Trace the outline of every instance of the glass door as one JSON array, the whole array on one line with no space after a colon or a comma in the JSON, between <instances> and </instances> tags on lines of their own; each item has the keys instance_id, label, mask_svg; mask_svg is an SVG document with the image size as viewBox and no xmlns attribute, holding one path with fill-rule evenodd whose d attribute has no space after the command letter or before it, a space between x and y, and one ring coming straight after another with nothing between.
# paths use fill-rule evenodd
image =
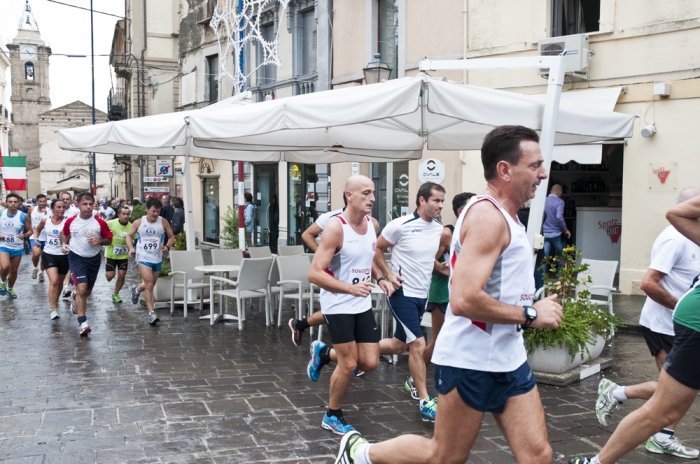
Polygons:
<instances>
[{"instance_id":1,"label":"glass door","mask_svg":"<svg viewBox=\"0 0 700 464\"><path fill-rule=\"evenodd\" d=\"M205 178L203 181L203 220L204 236L203 241L213 243L219 243L220 222L219 217L219 183L218 179L211 179Z\"/></svg>"},{"instance_id":2,"label":"glass door","mask_svg":"<svg viewBox=\"0 0 700 464\"><path fill-rule=\"evenodd\" d=\"M272 252L276 254L279 225L279 206L277 198L277 165L256 165L254 170L255 174L255 189L254 200L257 206L256 212L254 246L270 246Z\"/></svg>"},{"instance_id":3,"label":"glass door","mask_svg":"<svg viewBox=\"0 0 700 464\"><path fill-rule=\"evenodd\" d=\"M318 217L318 213L316 207L318 196L316 189L317 178L315 165L295 164L290 164L288 174L288 199L289 203L288 212L288 245L304 245L301 235Z\"/></svg>"}]
</instances>

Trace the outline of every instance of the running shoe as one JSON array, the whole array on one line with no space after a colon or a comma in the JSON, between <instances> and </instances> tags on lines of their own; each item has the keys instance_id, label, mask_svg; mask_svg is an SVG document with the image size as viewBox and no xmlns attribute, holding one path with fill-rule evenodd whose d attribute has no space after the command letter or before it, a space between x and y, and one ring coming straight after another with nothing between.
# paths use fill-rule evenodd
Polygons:
<instances>
[{"instance_id":1,"label":"running shoe","mask_svg":"<svg viewBox=\"0 0 700 464\"><path fill-rule=\"evenodd\" d=\"M62 291L62 299L70 299L71 297L72 289L70 285L66 286L65 286Z\"/></svg>"},{"instance_id":2,"label":"running shoe","mask_svg":"<svg viewBox=\"0 0 700 464\"><path fill-rule=\"evenodd\" d=\"M32 279L36 279L38 275L38 269L36 268L35 267L32 271L31 277Z\"/></svg>"},{"instance_id":3,"label":"running shoe","mask_svg":"<svg viewBox=\"0 0 700 464\"><path fill-rule=\"evenodd\" d=\"M91 328L89 326L87 321L81 323L79 328L79 332L80 336L86 336L91 332Z\"/></svg>"},{"instance_id":4,"label":"running shoe","mask_svg":"<svg viewBox=\"0 0 700 464\"><path fill-rule=\"evenodd\" d=\"M0 282L0 296L5 296L7 293L6 283L2 282Z\"/></svg>"},{"instance_id":5,"label":"running shoe","mask_svg":"<svg viewBox=\"0 0 700 464\"><path fill-rule=\"evenodd\" d=\"M412 398L416 400L420 400L417 390L413 381L413 377L409 376L404 386L406 391L410 394Z\"/></svg>"},{"instance_id":6,"label":"running shoe","mask_svg":"<svg viewBox=\"0 0 700 464\"><path fill-rule=\"evenodd\" d=\"M157 322L161 321L160 320L155 312L156 311L152 311L148 313L149 324L152 326L155 326Z\"/></svg>"},{"instance_id":7,"label":"running shoe","mask_svg":"<svg viewBox=\"0 0 700 464\"><path fill-rule=\"evenodd\" d=\"M324 415L322 423L322 428L330 431L336 434L343 435L356 429L347 423L342 415L338 416L328 416L327 411Z\"/></svg>"},{"instance_id":8,"label":"running shoe","mask_svg":"<svg viewBox=\"0 0 700 464\"><path fill-rule=\"evenodd\" d=\"M140 295L137 289L137 285L132 283L131 288L131 300L133 304L137 304L139 300Z\"/></svg>"},{"instance_id":9,"label":"running shoe","mask_svg":"<svg viewBox=\"0 0 700 464\"><path fill-rule=\"evenodd\" d=\"M591 464L593 459L594 458L580 457L574 457L576 458L572 458L567 462L570 464Z\"/></svg>"},{"instance_id":10,"label":"running shoe","mask_svg":"<svg viewBox=\"0 0 700 464\"><path fill-rule=\"evenodd\" d=\"M421 416L423 421L429 421L434 422L436 417L437 409L437 403L436 399L432 397L428 397L423 403L421 410Z\"/></svg>"},{"instance_id":11,"label":"running shoe","mask_svg":"<svg viewBox=\"0 0 700 464\"><path fill-rule=\"evenodd\" d=\"M677 437L674 436L664 442L657 441L652 435L647 441L645 446L647 451L658 454L665 454L688 459L696 459L700 454L699 450L684 446Z\"/></svg>"},{"instance_id":12,"label":"running shoe","mask_svg":"<svg viewBox=\"0 0 700 464\"><path fill-rule=\"evenodd\" d=\"M363 443L367 443L367 440L363 438L359 431L353 430L344 435L340 444L340 449L334 464L355 464L355 451L358 445Z\"/></svg>"},{"instance_id":13,"label":"running shoe","mask_svg":"<svg viewBox=\"0 0 700 464\"><path fill-rule=\"evenodd\" d=\"M612 390L619 386L615 383L605 378L600 381L598 389L598 396L595 408L596 415L601 425L606 426L613 412L620 407L621 403L616 400L612 395Z\"/></svg>"},{"instance_id":14,"label":"running shoe","mask_svg":"<svg viewBox=\"0 0 700 464\"><path fill-rule=\"evenodd\" d=\"M51 310L50 315L51 320L54 320L59 318L60 317L57 310Z\"/></svg>"},{"instance_id":15,"label":"running shoe","mask_svg":"<svg viewBox=\"0 0 700 464\"><path fill-rule=\"evenodd\" d=\"M71 292L70 301L70 309L73 314L77 314L76 301L76 292Z\"/></svg>"},{"instance_id":16,"label":"running shoe","mask_svg":"<svg viewBox=\"0 0 700 464\"><path fill-rule=\"evenodd\" d=\"M10 288L7 289L7 294L8 298L12 299L16 299L17 297L17 296L14 290Z\"/></svg>"},{"instance_id":17,"label":"running shoe","mask_svg":"<svg viewBox=\"0 0 700 464\"><path fill-rule=\"evenodd\" d=\"M353 372L353 377L359 377L363 375L364 375L365 372L359 369L355 369L354 374Z\"/></svg>"},{"instance_id":18,"label":"running shoe","mask_svg":"<svg viewBox=\"0 0 700 464\"><path fill-rule=\"evenodd\" d=\"M294 318L290 319L288 324L290 329L292 333L292 341L295 346L301 346L302 342L302 336L304 331L297 328L298 320Z\"/></svg>"},{"instance_id":19,"label":"running shoe","mask_svg":"<svg viewBox=\"0 0 700 464\"><path fill-rule=\"evenodd\" d=\"M45 276L43 271L42 270L39 274L38 278L39 282L43 283L45 280Z\"/></svg>"},{"instance_id":20,"label":"running shoe","mask_svg":"<svg viewBox=\"0 0 700 464\"><path fill-rule=\"evenodd\" d=\"M113 293L112 298L113 303L121 303L122 301L122 300L118 294L114 294Z\"/></svg>"},{"instance_id":21,"label":"running shoe","mask_svg":"<svg viewBox=\"0 0 700 464\"><path fill-rule=\"evenodd\" d=\"M310 348L311 358L308 364L307 369L307 373L309 377L313 382L318 381L323 365L320 356L320 351L327 347L323 342L317 341L312 342Z\"/></svg>"}]
</instances>

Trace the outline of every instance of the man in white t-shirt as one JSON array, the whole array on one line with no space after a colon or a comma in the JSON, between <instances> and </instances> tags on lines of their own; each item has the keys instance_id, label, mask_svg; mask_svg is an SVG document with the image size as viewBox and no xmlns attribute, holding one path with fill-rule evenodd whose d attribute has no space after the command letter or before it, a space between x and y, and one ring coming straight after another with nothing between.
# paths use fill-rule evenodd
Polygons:
<instances>
[{"instance_id":1,"label":"man in white t-shirt","mask_svg":"<svg viewBox=\"0 0 700 464\"><path fill-rule=\"evenodd\" d=\"M409 350L409 370L411 374L405 384L405 388L414 399L419 400L419 407L423 421L434 421L437 410L437 399L428 395L426 381L426 367L423 358L427 344L420 325L425 310L431 278L443 228L442 224L438 221L444 204L445 190L441 185L427 181L419 187L416 198L416 209L413 214L397 218L388 223L382 231L377 243L375 261L379 269L395 290L386 299L397 323L393 337L380 340L380 354L385 355L399 354ZM387 264L385 253L391 248L391 267Z\"/></svg>"},{"instance_id":2,"label":"man in white t-shirt","mask_svg":"<svg viewBox=\"0 0 700 464\"><path fill-rule=\"evenodd\" d=\"M673 345L674 334L673 311L679 299L689 290L700 272L700 248L670 225L661 232L654 242L651 253L651 263L643 279L640 287L647 295L640 318L643 334L651 355L655 357L657 368L661 371L665 360ZM657 388L657 380L629 386L621 386L607 379L603 379L599 384L596 414L600 423L607 426L612 413L627 399L650 399ZM680 419L649 438L645 446L648 451L659 454L668 454L685 458L698 458L700 451L683 445L673 433ZM700 195L700 188L686 188L679 193L676 204L680 203Z\"/></svg>"},{"instance_id":3,"label":"man in white t-shirt","mask_svg":"<svg viewBox=\"0 0 700 464\"><path fill-rule=\"evenodd\" d=\"M106 222L110 221L115 215L116 214L114 210L109 206L109 201L107 200L103 200L101 206L98 211L99 216L103 218Z\"/></svg>"}]
</instances>

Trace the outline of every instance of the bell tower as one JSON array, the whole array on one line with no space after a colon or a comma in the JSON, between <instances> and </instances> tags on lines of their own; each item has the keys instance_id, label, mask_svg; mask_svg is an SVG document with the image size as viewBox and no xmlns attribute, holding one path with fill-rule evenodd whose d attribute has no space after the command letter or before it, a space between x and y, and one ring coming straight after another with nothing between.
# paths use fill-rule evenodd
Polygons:
<instances>
[{"instance_id":1,"label":"bell tower","mask_svg":"<svg viewBox=\"0 0 700 464\"><path fill-rule=\"evenodd\" d=\"M37 22L34 17L28 0L26 2L18 26L17 36L7 47L10 52L12 90L10 99L14 115L13 150L19 152L19 156L27 156L28 197L40 193L39 179L40 175L39 166L40 162L39 119L38 115L51 109L49 81L49 58L52 50L42 40Z\"/></svg>"}]
</instances>

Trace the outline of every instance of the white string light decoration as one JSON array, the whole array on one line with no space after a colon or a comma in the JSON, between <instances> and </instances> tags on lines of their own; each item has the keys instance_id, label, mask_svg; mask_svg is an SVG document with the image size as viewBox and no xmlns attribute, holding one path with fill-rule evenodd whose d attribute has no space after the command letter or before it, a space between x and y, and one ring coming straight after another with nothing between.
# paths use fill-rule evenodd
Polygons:
<instances>
[{"instance_id":1,"label":"white string light decoration","mask_svg":"<svg viewBox=\"0 0 700 464\"><path fill-rule=\"evenodd\" d=\"M211 19L210 26L216 34L219 45L219 81L229 75L233 80L235 94L245 91L248 78L262 66L270 65L281 66L278 43L280 26L275 32L274 41L267 41L261 31L261 16L269 7L282 9L278 13L278 17L283 17L290 0L218 0ZM254 42L261 50L261 61L246 74L241 67L241 57L246 45ZM234 59L233 72L228 71L228 58L232 54Z\"/></svg>"}]
</instances>

